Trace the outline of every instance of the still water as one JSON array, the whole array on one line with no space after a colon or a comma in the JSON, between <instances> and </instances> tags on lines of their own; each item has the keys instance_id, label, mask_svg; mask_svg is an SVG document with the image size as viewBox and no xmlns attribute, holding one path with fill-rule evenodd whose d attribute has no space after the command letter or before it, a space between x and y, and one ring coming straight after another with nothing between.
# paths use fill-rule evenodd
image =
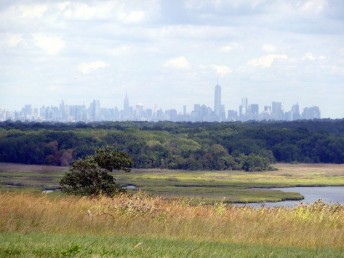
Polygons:
<instances>
[{"instance_id":1,"label":"still water","mask_svg":"<svg viewBox=\"0 0 344 258\"><path fill-rule=\"evenodd\" d=\"M320 199L327 203L339 203L344 205L344 186L331 186L327 187L299 187L277 188L270 188L273 190L278 190L286 192L297 192L304 196L304 200L298 201L286 201L278 202L256 203L250 203L246 205L255 207L259 207L263 204L267 207L287 207L285 206L291 207L295 206L302 202L306 204L308 203L312 203Z\"/></svg>"}]
</instances>

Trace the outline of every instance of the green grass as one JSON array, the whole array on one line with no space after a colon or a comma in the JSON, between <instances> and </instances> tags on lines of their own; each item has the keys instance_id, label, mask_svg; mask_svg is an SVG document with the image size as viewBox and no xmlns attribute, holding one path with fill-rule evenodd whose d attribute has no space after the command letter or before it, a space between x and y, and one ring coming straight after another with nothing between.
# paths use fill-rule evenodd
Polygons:
<instances>
[{"instance_id":1,"label":"green grass","mask_svg":"<svg viewBox=\"0 0 344 258\"><path fill-rule=\"evenodd\" d=\"M238 171L184 171L152 169L142 170L134 169L131 173L118 172L114 174L119 184L136 184L143 191L154 196L162 196L166 198L185 198L192 199L195 203L199 202L212 203L220 201L231 203L234 202L257 202L291 200L299 200L304 197L298 193L291 193L267 189L271 187L344 185L344 165L322 164L277 164L278 171L258 172L250 173ZM69 168L45 166L40 166L0 163L0 191L16 191L18 190L39 192L45 189L54 188L58 187L58 183L61 178Z\"/></svg>"},{"instance_id":2,"label":"green grass","mask_svg":"<svg viewBox=\"0 0 344 258\"><path fill-rule=\"evenodd\" d=\"M2 233L0 236L0 257L344 257L343 250L339 249L323 248L314 248L276 247L264 245L244 244L239 244L205 241L194 241L167 239L148 237L124 237L72 235L37 233L22 234L16 233Z\"/></svg>"},{"instance_id":3,"label":"green grass","mask_svg":"<svg viewBox=\"0 0 344 258\"><path fill-rule=\"evenodd\" d=\"M161 196L167 198L180 198L191 199L195 203L213 203L219 201L227 203L243 203L255 201L256 202L274 201L289 200L300 200L304 197L298 193L277 191L273 190L263 189L252 189L239 187L223 186L212 186L186 187L170 186L166 186L144 187L143 190L153 195Z\"/></svg>"}]
</instances>

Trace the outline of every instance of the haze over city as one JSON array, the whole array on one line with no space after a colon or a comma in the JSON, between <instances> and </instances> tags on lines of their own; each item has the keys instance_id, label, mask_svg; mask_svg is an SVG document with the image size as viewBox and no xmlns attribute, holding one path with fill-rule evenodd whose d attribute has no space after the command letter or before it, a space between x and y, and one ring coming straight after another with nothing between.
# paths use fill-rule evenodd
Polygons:
<instances>
[{"instance_id":1,"label":"haze over city","mask_svg":"<svg viewBox=\"0 0 344 258\"><path fill-rule=\"evenodd\" d=\"M276 0L197 1L193 0L177 1L38 1L2 1L0 7L0 109L20 110L26 103L37 107L51 105L58 106L63 99L67 105L79 105L91 103L95 99L99 99L104 107L122 106L124 96L128 94L132 105L141 104L146 108L176 109L182 113L184 104L190 113L198 102L214 108L214 87L218 81L222 88L222 103L226 110L238 110L243 98L248 98L249 102L259 104L261 108L273 101L281 102L287 111L297 102L304 107L320 106L321 117L344 118L344 112L344 26L344 2L339 0L282 1Z\"/></svg>"}]
</instances>

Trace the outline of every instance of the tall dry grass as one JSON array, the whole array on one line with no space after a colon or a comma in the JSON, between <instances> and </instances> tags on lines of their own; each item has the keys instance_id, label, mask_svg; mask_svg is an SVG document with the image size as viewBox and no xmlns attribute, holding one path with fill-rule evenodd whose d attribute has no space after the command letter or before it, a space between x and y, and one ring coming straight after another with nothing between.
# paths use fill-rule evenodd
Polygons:
<instances>
[{"instance_id":1,"label":"tall dry grass","mask_svg":"<svg viewBox=\"0 0 344 258\"><path fill-rule=\"evenodd\" d=\"M54 197L45 195L2 193L0 197L0 232L44 232L70 234L86 234L110 236L140 236L159 237L186 240L219 241L223 242L265 244L280 246L311 247L310 248L331 247L343 248L344 238L344 205L327 205L320 202L307 206L299 206L295 208L259 208L228 206L222 203L209 206L200 205L193 206L181 201L167 201L160 198L152 198L140 195L130 197L125 195L114 198L99 198L95 199L71 197Z\"/></svg>"}]
</instances>

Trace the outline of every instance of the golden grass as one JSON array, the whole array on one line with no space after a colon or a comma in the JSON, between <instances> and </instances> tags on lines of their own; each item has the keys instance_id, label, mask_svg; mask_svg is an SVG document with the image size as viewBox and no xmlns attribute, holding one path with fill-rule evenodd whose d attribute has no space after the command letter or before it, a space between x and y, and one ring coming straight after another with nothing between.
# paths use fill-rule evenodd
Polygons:
<instances>
[{"instance_id":1,"label":"golden grass","mask_svg":"<svg viewBox=\"0 0 344 258\"><path fill-rule=\"evenodd\" d=\"M334 248L343 248L344 238L344 205L328 205L320 202L307 206L299 206L295 208L258 208L230 206L220 203L209 206L202 205L194 206L181 201L169 201L158 198L147 197L139 194L130 197L125 195L114 198L98 198L56 197L39 194L17 193L0 193L0 231L25 233L32 232L42 232L68 234L81 234L111 236L136 236L159 237L183 240L212 241L239 243L267 244L277 246L285 246L317 248L325 247Z\"/></svg>"}]
</instances>

